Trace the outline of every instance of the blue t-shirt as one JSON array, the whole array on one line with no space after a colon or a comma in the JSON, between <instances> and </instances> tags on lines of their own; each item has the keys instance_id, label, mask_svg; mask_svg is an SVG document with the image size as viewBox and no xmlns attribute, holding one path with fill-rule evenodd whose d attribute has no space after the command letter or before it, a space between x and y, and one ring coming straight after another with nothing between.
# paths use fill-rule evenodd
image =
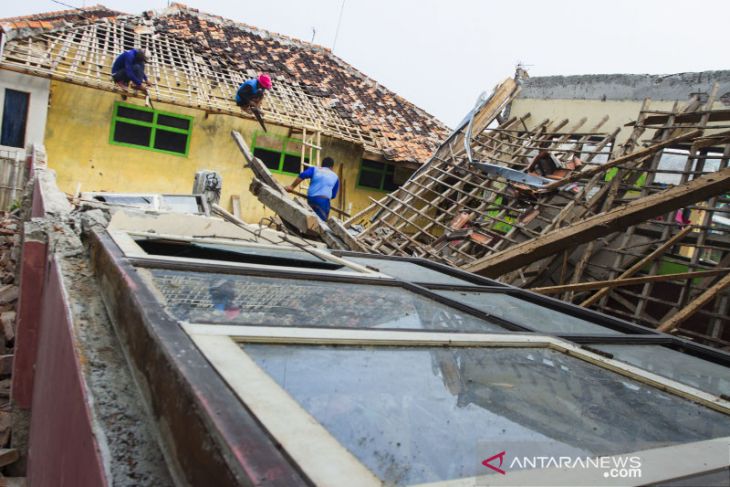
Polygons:
<instances>
[{"instance_id":1,"label":"blue t-shirt","mask_svg":"<svg viewBox=\"0 0 730 487\"><path fill-rule=\"evenodd\" d=\"M308 168L299 174L299 179L311 179L307 195L309 197L324 197L330 199L334 199L337 195L339 187L339 181L335 172L328 168L322 168L313 166Z\"/></svg>"},{"instance_id":2,"label":"blue t-shirt","mask_svg":"<svg viewBox=\"0 0 730 487\"><path fill-rule=\"evenodd\" d=\"M240 105L245 103L248 104L253 99L262 95L260 86L259 88L259 83L257 79L249 79L240 85L236 93L235 99L236 103Z\"/></svg>"},{"instance_id":3,"label":"blue t-shirt","mask_svg":"<svg viewBox=\"0 0 730 487\"><path fill-rule=\"evenodd\" d=\"M131 80L136 86L138 86L148 79L144 73L144 64L136 58L138 50L136 49L131 49L119 55L115 60L112 66L112 74L116 73L122 70L125 72L127 79ZM134 70L136 66L138 69Z\"/></svg>"}]
</instances>

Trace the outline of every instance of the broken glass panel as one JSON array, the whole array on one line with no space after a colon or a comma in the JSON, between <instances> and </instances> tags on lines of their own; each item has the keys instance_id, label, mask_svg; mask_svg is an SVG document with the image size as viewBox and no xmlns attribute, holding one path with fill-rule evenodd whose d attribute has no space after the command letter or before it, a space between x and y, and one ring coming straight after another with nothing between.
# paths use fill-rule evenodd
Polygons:
<instances>
[{"instance_id":1,"label":"broken glass panel","mask_svg":"<svg viewBox=\"0 0 730 487\"><path fill-rule=\"evenodd\" d=\"M661 346L641 345L591 345L591 347L612 354L614 359L622 361L654 373L661 376L669 378L712 394L719 395L724 394L730 396L730 368L704 360L697 357Z\"/></svg>"},{"instance_id":2,"label":"broken glass panel","mask_svg":"<svg viewBox=\"0 0 730 487\"><path fill-rule=\"evenodd\" d=\"M198 203L198 200L196 196L188 195L164 195L161 199L160 206L161 211L162 210L183 213L202 213Z\"/></svg>"},{"instance_id":3,"label":"broken glass panel","mask_svg":"<svg viewBox=\"0 0 730 487\"><path fill-rule=\"evenodd\" d=\"M388 485L403 485L447 480L491 473L481 462L505 450L504 470L519 470L512 461L517 457L552 456L588 457L626 453L730 435L730 417L718 412L583 361L549 349L523 348L478 348L305 346L245 344L242 349L347 449Z\"/></svg>"},{"instance_id":4,"label":"broken glass panel","mask_svg":"<svg viewBox=\"0 0 730 487\"><path fill-rule=\"evenodd\" d=\"M541 332L563 334L622 334L617 331L571 315L503 293L495 293L435 290L433 292L463 303L490 314Z\"/></svg>"},{"instance_id":5,"label":"broken glass panel","mask_svg":"<svg viewBox=\"0 0 730 487\"><path fill-rule=\"evenodd\" d=\"M482 320L398 287L265 277L200 273L155 269L151 273L156 287L167 309L177 319L191 322L275 326L418 329L453 331L474 331L485 332L506 331L500 325Z\"/></svg>"},{"instance_id":6,"label":"broken glass panel","mask_svg":"<svg viewBox=\"0 0 730 487\"><path fill-rule=\"evenodd\" d=\"M437 284L474 285L472 282L457 278L428 268L411 262L385 259L346 256L345 259L367 267L395 278L407 281Z\"/></svg>"},{"instance_id":7,"label":"broken glass panel","mask_svg":"<svg viewBox=\"0 0 730 487\"><path fill-rule=\"evenodd\" d=\"M144 237L136 239L137 244L150 255L159 255L224 261L265 265L296 267L305 267L313 269L319 269L336 270L341 269L345 266L321 258L313 254L299 250L284 248L274 248L240 245L230 245L224 244Z\"/></svg>"}]
</instances>

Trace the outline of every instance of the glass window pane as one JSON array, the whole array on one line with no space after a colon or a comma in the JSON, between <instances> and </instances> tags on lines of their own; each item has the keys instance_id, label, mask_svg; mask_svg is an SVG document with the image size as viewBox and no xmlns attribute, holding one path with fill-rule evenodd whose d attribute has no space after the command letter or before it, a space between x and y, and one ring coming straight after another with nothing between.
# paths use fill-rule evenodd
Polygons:
<instances>
[{"instance_id":1,"label":"glass window pane","mask_svg":"<svg viewBox=\"0 0 730 487\"><path fill-rule=\"evenodd\" d=\"M154 148L184 154L186 153L188 134L184 134L163 130L158 128L156 131Z\"/></svg>"},{"instance_id":2,"label":"glass window pane","mask_svg":"<svg viewBox=\"0 0 730 487\"><path fill-rule=\"evenodd\" d=\"M282 168L282 171L291 173L296 174L300 173L301 163L301 156L296 156L285 154L284 156L284 160Z\"/></svg>"},{"instance_id":3,"label":"glass window pane","mask_svg":"<svg viewBox=\"0 0 730 487\"><path fill-rule=\"evenodd\" d=\"M132 144L148 147L150 145L150 141L152 130L150 127L137 125L119 121L117 121L115 126L114 139L117 142Z\"/></svg>"},{"instance_id":4,"label":"glass window pane","mask_svg":"<svg viewBox=\"0 0 730 487\"><path fill-rule=\"evenodd\" d=\"M384 178L384 180L383 189L389 191L394 191L395 190L400 186L394 182L394 176L391 172L391 174L386 174Z\"/></svg>"},{"instance_id":5,"label":"glass window pane","mask_svg":"<svg viewBox=\"0 0 730 487\"><path fill-rule=\"evenodd\" d=\"M360 172L359 183L360 186L378 189L381 189L383 174L380 173L367 171L364 170Z\"/></svg>"},{"instance_id":6,"label":"glass window pane","mask_svg":"<svg viewBox=\"0 0 730 487\"><path fill-rule=\"evenodd\" d=\"M99 194L93 197L99 201L106 202L115 205L121 205L136 206L144 208L153 208L154 198L150 196L134 196L115 194L109 195L103 194Z\"/></svg>"},{"instance_id":7,"label":"glass window pane","mask_svg":"<svg viewBox=\"0 0 730 487\"><path fill-rule=\"evenodd\" d=\"M689 152L685 150L675 149L664 149L661 156L658 166L658 171L655 176L654 182L669 185L675 185L681 183L681 175L676 171L684 171L686 165Z\"/></svg>"},{"instance_id":8,"label":"glass window pane","mask_svg":"<svg viewBox=\"0 0 730 487\"><path fill-rule=\"evenodd\" d=\"M254 156L260 159L264 164L268 168L272 170L278 171L281 157L281 154L278 152L274 152L269 150L258 148L254 148Z\"/></svg>"},{"instance_id":9,"label":"glass window pane","mask_svg":"<svg viewBox=\"0 0 730 487\"><path fill-rule=\"evenodd\" d=\"M488 473L480 461L504 450L510 463L515 457L550 456L580 457L613 455L730 435L730 417L580 360L552 350L519 348L351 347L244 344L243 350L346 448L388 485L406 485L447 480Z\"/></svg>"},{"instance_id":10,"label":"glass window pane","mask_svg":"<svg viewBox=\"0 0 730 487\"><path fill-rule=\"evenodd\" d=\"M325 327L417 329L484 332L505 331L501 326L477 318L397 287L248 276L198 273L155 269L150 271L160 295L164 298L164 305L177 319L190 321L248 325Z\"/></svg>"},{"instance_id":11,"label":"glass window pane","mask_svg":"<svg viewBox=\"0 0 730 487\"><path fill-rule=\"evenodd\" d=\"M297 267L304 267L312 269L321 269L336 270L344 267L340 264L325 260L306 252L293 250L264 248L251 246L195 242L167 239L140 238L135 241L146 252L151 255L156 255L193 258L265 265Z\"/></svg>"},{"instance_id":12,"label":"glass window pane","mask_svg":"<svg viewBox=\"0 0 730 487\"><path fill-rule=\"evenodd\" d=\"M538 331L547 333L604 334L620 334L622 333L544 306L540 305L503 293L491 293L456 291L434 290L434 292L515 323L526 326Z\"/></svg>"},{"instance_id":13,"label":"glass window pane","mask_svg":"<svg viewBox=\"0 0 730 487\"><path fill-rule=\"evenodd\" d=\"M198 201L195 196L181 195L164 195L161 201L160 208L163 210L184 213L200 213L201 211L198 205Z\"/></svg>"},{"instance_id":14,"label":"glass window pane","mask_svg":"<svg viewBox=\"0 0 730 487\"><path fill-rule=\"evenodd\" d=\"M135 109L131 107L121 106L121 105L117 107L117 116L140 121L152 123L153 121L154 113L150 111Z\"/></svg>"},{"instance_id":15,"label":"glass window pane","mask_svg":"<svg viewBox=\"0 0 730 487\"><path fill-rule=\"evenodd\" d=\"M301 157L302 147L302 142L298 140L293 139L289 139L285 141L285 151L291 154ZM305 146L305 154L309 154L309 148Z\"/></svg>"},{"instance_id":16,"label":"glass window pane","mask_svg":"<svg viewBox=\"0 0 730 487\"><path fill-rule=\"evenodd\" d=\"M613 358L677 381L715 395L725 394L730 396L730 369L721 365L710 362L703 359L661 346L641 345L591 345L591 347L613 354Z\"/></svg>"},{"instance_id":17,"label":"glass window pane","mask_svg":"<svg viewBox=\"0 0 730 487\"><path fill-rule=\"evenodd\" d=\"M158 114L157 123L158 125L162 125L180 129L187 130L190 128L190 120L188 119L177 117L160 114Z\"/></svg>"},{"instance_id":18,"label":"glass window pane","mask_svg":"<svg viewBox=\"0 0 730 487\"><path fill-rule=\"evenodd\" d=\"M472 282L460 279L428 268L411 262L373 258L354 257L346 256L345 259L370 268L398 279L414 282L419 282L437 284L474 285Z\"/></svg>"},{"instance_id":19,"label":"glass window pane","mask_svg":"<svg viewBox=\"0 0 730 487\"><path fill-rule=\"evenodd\" d=\"M387 166L383 163L364 159L362 161L362 167L364 168L382 172L385 168Z\"/></svg>"},{"instance_id":20,"label":"glass window pane","mask_svg":"<svg viewBox=\"0 0 730 487\"><path fill-rule=\"evenodd\" d=\"M0 145L22 148L25 147L25 138L30 94L25 92L18 91L5 88L5 95L2 120L2 125L0 135Z\"/></svg>"}]
</instances>

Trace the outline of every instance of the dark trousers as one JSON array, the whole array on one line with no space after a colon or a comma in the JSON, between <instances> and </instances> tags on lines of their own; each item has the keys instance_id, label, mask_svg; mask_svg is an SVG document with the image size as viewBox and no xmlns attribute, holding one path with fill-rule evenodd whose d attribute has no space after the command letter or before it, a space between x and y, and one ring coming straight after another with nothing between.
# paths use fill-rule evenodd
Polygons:
<instances>
[{"instance_id":1,"label":"dark trousers","mask_svg":"<svg viewBox=\"0 0 730 487\"><path fill-rule=\"evenodd\" d=\"M122 82L127 84L132 80L126 75L126 70L122 69L112 74L112 77L115 82ZM145 79L144 66L139 64L134 64L132 68L135 76L139 79L143 80Z\"/></svg>"},{"instance_id":2,"label":"dark trousers","mask_svg":"<svg viewBox=\"0 0 730 487\"><path fill-rule=\"evenodd\" d=\"M307 201L309 205L318 217L322 220L326 222L330 211L330 199L325 197L308 197Z\"/></svg>"}]
</instances>

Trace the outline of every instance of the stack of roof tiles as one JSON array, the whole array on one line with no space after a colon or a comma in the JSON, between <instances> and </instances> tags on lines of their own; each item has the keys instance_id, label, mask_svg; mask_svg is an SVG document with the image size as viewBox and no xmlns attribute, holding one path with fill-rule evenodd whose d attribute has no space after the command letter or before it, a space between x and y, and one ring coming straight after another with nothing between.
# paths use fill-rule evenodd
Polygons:
<instances>
[{"instance_id":1,"label":"stack of roof tiles","mask_svg":"<svg viewBox=\"0 0 730 487\"><path fill-rule=\"evenodd\" d=\"M309 95L324 98L328 106L372 138L385 158L394 161L424 163L449 131L439 120L377 83L336 56L327 48L200 12L180 4L173 4L159 13L149 12L134 16L123 15L99 5L74 11L64 11L0 20L0 24L5 31L31 28L58 29L66 26L106 18L110 21L119 22L152 24L155 32L167 34L191 44L194 50L208 55L241 71L270 73L274 79L284 79L296 85Z\"/></svg>"}]
</instances>

